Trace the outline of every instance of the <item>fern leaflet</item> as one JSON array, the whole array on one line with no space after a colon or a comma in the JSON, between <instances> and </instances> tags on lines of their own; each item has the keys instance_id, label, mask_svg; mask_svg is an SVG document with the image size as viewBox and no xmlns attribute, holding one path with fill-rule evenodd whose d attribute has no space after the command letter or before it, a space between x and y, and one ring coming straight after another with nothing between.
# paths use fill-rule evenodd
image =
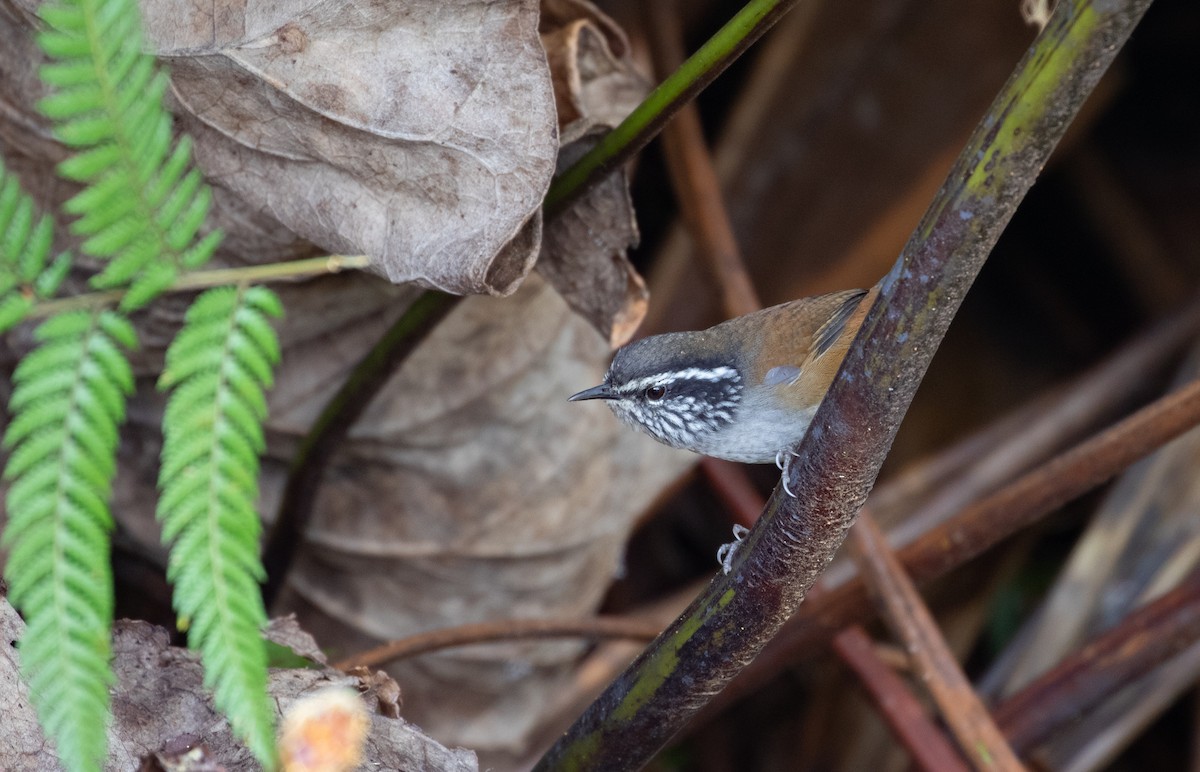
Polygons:
<instances>
[{"instance_id":1,"label":"fern leaflet","mask_svg":"<svg viewBox=\"0 0 1200 772\"><path fill-rule=\"evenodd\" d=\"M118 430L134 380L123 349L136 346L136 336L127 319L111 311L66 313L45 322L34 332L41 345L18 364L10 407L13 417L2 442L11 452L4 475L12 481L6 500L8 516L2 544L10 550L5 572L12 602L23 609L28 625L20 647L23 670L42 723L68 770L97 770L105 754L108 701L110 634L114 595L109 560L109 532L113 521L107 504L114 472Z\"/></svg>"},{"instance_id":2,"label":"fern leaflet","mask_svg":"<svg viewBox=\"0 0 1200 772\"><path fill-rule=\"evenodd\" d=\"M77 152L58 166L60 174L88 186L64 205L68 212L78 216L71 229L85 238L80 250L107 262L103 271L92 280L95 287L108 288L131 284L121 304L128 311L144 305L173 282L180 268L196 268L210 258L222 237L218 231L196 240L209 208L211 191L190 164L191 144L186 138L171 147L172 121L161 100L169 82L152 57L142 53L141 19L136 0L67 0L42 4L38 13L51 28L39 35L39 45L54 62L43 67L39 75L56 91L39 103L39 109L56 123L56 137Z\"/></svg>"},{"instance_id":3,"label":"fern leaflet","mask_svg":"<svg viewBox=\"0 0 1200 772\"><path fill-rule=\"evenodd\" d=\"M190 644L202 654L208 686L214 690L215 702L264 765L270 767L276 759L271 708L266 696L267 654L260 630L267 620L258 583L265 577L259 556L260 521L254 508L258 493L259 455L264 447L262 424L267 408L263 390L270 385L280 348L268 318L283 313L276 295L263 287L212 289L199 296L188 311L183 328L169 347L159 386L172 389L164 417L164 431L158 511L164 539L172 543L167 576L175 584L175 610L188 627Z\"/></svg>"},{"instance_id":4,"label":"fern leaflet","mask_svg":"<svg viewBox=\"0 0 1200 772\"><path fill-rule=\"evenodd\" d=\"M36 217L33 202L22 190L17 179L6 171L4 164L0 160L0 332L6 331L22 321L32 308L36 300L51 297L62 282L70 266L70 257L66 252L49 261L53 235L53 222L49 216Z\"/></svg>"}]
</instances>

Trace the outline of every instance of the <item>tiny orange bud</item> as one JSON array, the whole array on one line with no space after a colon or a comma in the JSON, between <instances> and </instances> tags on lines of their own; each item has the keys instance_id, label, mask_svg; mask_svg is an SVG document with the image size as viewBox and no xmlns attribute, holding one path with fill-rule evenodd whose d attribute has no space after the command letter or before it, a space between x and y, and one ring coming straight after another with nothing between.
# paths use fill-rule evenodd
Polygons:
<instances>
[{"instance_id":1,"label":"tiny orange bud","mask_svg":"<svg viewBox=\"0 0 1200 772\"><path fill-rule=\"evenodd\" d=\"M280 755L284 772L343 772L355 769L361 763L363 749L370 726L370 717L361 699L353 690L340 687L323 689L294 703L284 717L279 740Z\"/></svg>"}]
</instances>

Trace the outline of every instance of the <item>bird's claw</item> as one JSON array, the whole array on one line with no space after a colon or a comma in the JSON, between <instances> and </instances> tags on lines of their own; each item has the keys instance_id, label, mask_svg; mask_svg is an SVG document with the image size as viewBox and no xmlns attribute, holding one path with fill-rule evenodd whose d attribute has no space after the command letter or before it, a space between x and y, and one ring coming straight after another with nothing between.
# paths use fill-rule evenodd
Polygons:
<instances>
[{"instance_id":1,"label":"bird's claw","mask_svg":"<svg viewBox=\"0 0 1200 772\"><path fill-rule=\"evenodd\" d=\"M733 525L733 533L734 541L724 544L718 549L717 556L718 561L722 569L722 573L727 575L731 572L733 559L742 541L749 532L749 529L739 524Z\"/></svg>"},{"instance_id":2,"label":"bird's claw","mask_svg":"<svg viewBox=\"0 0 1200 772\"><path fill-rule=\"evenodd\" d=\"M776 458L776 465L781 471L781 482L786 494L792 498L797 498L796 494L792 492L788 486L789 471L791 462L793 458L798 458L798 455L789 449L777 451Z\"/></svg>"}]
</instances>

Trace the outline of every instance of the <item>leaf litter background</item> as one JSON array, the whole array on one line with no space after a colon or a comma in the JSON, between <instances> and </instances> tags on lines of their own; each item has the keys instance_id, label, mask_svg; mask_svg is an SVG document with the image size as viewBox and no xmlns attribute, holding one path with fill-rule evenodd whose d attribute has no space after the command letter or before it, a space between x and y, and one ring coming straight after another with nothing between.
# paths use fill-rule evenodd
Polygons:
<instances>
[{"instance_id":1,"label":"leaf litter background","mask_svg":"<svg viewBox=\"0 0 1200 772\"><path fill-rule=\"evenodd\" d=\"M235 5L143 4L151 40L173 68L174 108L219 196L214 221L230 233L223 259L232 265L336 252L371 254L380 277L490 296L466 300L393 379L327 473L312 532L277 613L290 610L334 657L384 639L482 618L587 615L607 592L606 607L668 620L679 600L650 601L709 572L729 522L707 485L695 479L666 502L629 547L622 580L610 588L633 522L692 461L621 428L602 407L565 404L563 397L597 381L608 352L648 316L639 333L704 326L720 318L715 295L674 217L667 177L654 147L636 168L644 282L623 255L637 235L622 182L609 183L545 233L537 206L561 151L564 160L638 101L650 79L647 52L662 32L646 25L636 2L603 3L621 26L582 2L432 2ZM765 302L873 283L892 261L970 129L1033 35L1010 2L874 0L863 4L803 3L701 101L729 211L754 282ZM1103 357L1118 341L1179 306L1200 274L1196 235L1197 108L1177 73L1195 71L1197 12L1179 0L1159 0L1017 216L943 346L893 452L893 474ZM1079 505L929 591L943 631L989 694L1004 694L1120 617L1196 560L1194 453L1183 444L1120 483L1071 558L1067 557L1092 508ZM445 744L479 751L484 767L521 768L638 647L559 643L476 647L423 657L391 668L403 693L402 715ZM908 759L820 646L776 671L769 686L684 741L670 763L685 769L901 769ZM272 456L262 511L269 516L294 444L359 355L402 310L417 290L364 276L337 276L285 288L285 367L271 402ZM1083 724L1040 745L1037 758L1051 768L1179 768L1194 734L1183 694L1199 668L1193 650ZM62 154L30 106L38 95L26 0L0 0L0 151L49 205L71 194L46 171ZM115 510L122 523L121 600L152 602L154 583L136 569L162 560L149 510L157 449L158 398L146 387L132 413ZM149 377L183 305L165 302L143 316L142 372ZM736 10L736 3L707 0L681 6L688 44L696 45ZM1070 568L1024 636L1038 646L1004 645L1064 561ZM1166 379L1149 371L1110 401L1109 414L1148 396ZM162 644L150 634L131 646L135 663Z\"/></svg>"}]
</instances>

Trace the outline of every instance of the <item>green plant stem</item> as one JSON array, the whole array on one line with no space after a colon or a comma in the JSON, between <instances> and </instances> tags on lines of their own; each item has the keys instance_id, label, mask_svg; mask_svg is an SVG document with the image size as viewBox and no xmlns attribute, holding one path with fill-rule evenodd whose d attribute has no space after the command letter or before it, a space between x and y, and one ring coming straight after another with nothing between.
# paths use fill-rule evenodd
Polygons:
<instances>
[{"instance_id":1,"label":"green plant stem","mask_svg":"<svg viewBox=\"0 0 1200 772\"><path fill-rule=\"evenodd\" d=\"M269 611L279 594L311 517L324 470L336 449L388 378L462 298L435 291L423 292L355 366L342 386L324 407L294 456L274 523L264 549L263 562L267 577L263 590L265 604Z\"/></svg>"},{"instance_id":2,"label":"green plant stem","mask_svg":"<svg viewBox=\"0 0 1200 772\"><path fill-rule=\"evenodd\" d=\"M593 148L552 182L543 205L548 218L555 216L597 182L644 148L674 114L705 88L739 56L783 16L799 0L751 0L698 50L651 92L649 96L614 129L603 137Z\"/></svg>"},{"instance_id":3,"label":"green plant stem","mask_svg":"<svg viewBox=\"0 0 1200 772\"><path fill-rule=\"evenodd\" d=\"M279 281L295 281L321 275L338 273L345 270L366 268L370 262L367 256L330 255L321 257L237 268L226 268L190 272L182 275L164 291L177 292L211 288L219 286ZM45 318L68 311L93 309L117 304L125 294L124 289L89 293L41 302L34 306L27 318Z\"/></svg>"}]
</instances>

